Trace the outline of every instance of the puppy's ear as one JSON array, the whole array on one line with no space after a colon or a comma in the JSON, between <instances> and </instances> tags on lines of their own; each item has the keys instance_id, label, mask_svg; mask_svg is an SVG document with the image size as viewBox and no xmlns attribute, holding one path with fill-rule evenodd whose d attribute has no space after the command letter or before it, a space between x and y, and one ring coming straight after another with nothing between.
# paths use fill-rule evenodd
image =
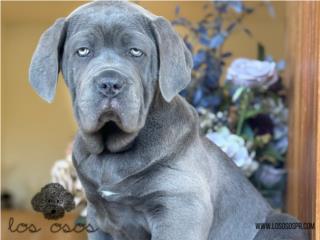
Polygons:
<instances>
[{"instance_id":1,"label":"puppy's ear","mask_svg":"<svg viewBox=\"0 0 320 240\"><path fill-rule=\"evenodd\" d=\"M65 36L66 28L66 24L64 19L60 18L48 29L43 33L40 39L32 58L31 63L29 70L29 81L34 90L38 93L39 96L45 100L50 103L52 102L54 97L57 84L58 75L59 71L59 63L61 56L61 49L63 45Z\"/></svg>"},{"instance_id":2,"label":"puppy's ear","mask_svg":"<svg viewBox=\"0 0 320 240\"><path fill-rule=\"evenodd\" d=\"M164 99L169 102L182 90L188 85L191 80L191 72L193 64L191 52L187 48L185 44L179 35L175 31L172 26L170 22L162 17L156 17L152 22L156 38L158 51L159 67L159 85L161 93Z\"/></svg>"},{"instance_id":3,"label":"puppy's ear","mask_svg":"<svg viewBox=\"0 0 320 240\"><path fill-rule=\"evenodd\" d=\"M43 196L42 192L37 193L33 198L32 197L31 203L34 210L40 212L43 210Z\"/></svg>"}]
</instances>

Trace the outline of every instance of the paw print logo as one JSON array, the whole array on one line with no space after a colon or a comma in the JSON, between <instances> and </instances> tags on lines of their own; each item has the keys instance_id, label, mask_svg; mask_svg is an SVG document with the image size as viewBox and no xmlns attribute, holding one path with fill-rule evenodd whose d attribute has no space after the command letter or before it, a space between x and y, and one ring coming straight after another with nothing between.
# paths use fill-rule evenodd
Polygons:
<instances>
[{"instance_id":1,"label":"paw print logo","mask_svg":"<svg viewBox=\"0 0 320 240\"><path fill-rule=\"evenodd\" d=\"M51 183L42 187L41 191L36 194L31 201L32 206L35 211L42 212L46 219L51 219L55 220L63 217L66 210L68 212L75 208L74 198L72 194L66 190L63 186L58 183Z\"/></svg>"}]
</instances>

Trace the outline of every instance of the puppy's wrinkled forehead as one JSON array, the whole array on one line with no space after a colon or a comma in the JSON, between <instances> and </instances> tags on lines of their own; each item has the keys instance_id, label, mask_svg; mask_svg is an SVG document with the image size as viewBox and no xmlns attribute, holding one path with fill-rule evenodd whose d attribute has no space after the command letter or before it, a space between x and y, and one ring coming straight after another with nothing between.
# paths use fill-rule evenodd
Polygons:
<instances>
[{"instance_id":1,"label":"puppy's wrinkled forehead","mask_svg":"<svg viewBox=\"0 0 320 240\"><path fill-rule=\"evenodd\" d=\"M126 2L94 2L85 5L77 9L69 15L68 19L68 32L72 35L87 29L91 29L101 33L107 31L111 31L113 35L117 33L117 31L123 31L126 29L133 29L142 33L146 33L146 30L148 30L148 19L151 19L154 15L142 8L133 4Z\"/></svg>"}]
</instances>

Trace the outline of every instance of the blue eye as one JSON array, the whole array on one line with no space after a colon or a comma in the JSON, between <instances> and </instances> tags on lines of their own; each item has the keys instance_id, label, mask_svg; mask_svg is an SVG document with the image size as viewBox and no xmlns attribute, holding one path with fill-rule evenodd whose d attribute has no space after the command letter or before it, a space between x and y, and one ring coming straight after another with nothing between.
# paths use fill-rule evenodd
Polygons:
<instances>
[{"instance_id":1,"label":"blue eye","mask_svg":"<svg viewBox=\"0 0 320 240\"><path fill-rule=\"evenodd\" d=\"M135 48L131 48L129 52L131 56L136 57L141 57L144 53L139 49Z\"/></svg>"},{"instance_id":2,"label":"blue eye","mask_svg":"<svg viewBox=\"0 0 320 240\"><path fill-rule=\"evenodd\" d=\"M79 48L77 51L77 55L81 57L85 57L89 55L90 51L88 48L82 47L83 48Z\"/></svg>"}]
</instances>

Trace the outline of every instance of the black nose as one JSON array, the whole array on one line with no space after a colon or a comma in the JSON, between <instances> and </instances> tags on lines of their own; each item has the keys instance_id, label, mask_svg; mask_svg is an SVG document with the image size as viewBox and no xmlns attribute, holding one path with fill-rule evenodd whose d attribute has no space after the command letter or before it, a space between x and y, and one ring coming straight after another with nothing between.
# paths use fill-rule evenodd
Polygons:
<instances>
[{"instance_id":1,"label":"black nose","mask_svg":"<svg viewBox=\"0 0 320 240\"><path fill-rule=\"evenodd\" d=\"M98 88L101 93L107 97L112 97L116 96L119 92L121 92L123 85L123 81L116 79L104 79L98 83Z\"/></svg>"},{"instance_id":2,"label":"black nose","mask_svg":"<svg viewBox=\"0 0 320 240\"><path fill-rule=\"evenodd\" d=\"M123 90L124 82L123 76L117 72L113 71L107 71L98 77L97 82L98 91L102 93L104 96L109 97L114 97L120 93Z\"/></svg>"}]
</instances>

